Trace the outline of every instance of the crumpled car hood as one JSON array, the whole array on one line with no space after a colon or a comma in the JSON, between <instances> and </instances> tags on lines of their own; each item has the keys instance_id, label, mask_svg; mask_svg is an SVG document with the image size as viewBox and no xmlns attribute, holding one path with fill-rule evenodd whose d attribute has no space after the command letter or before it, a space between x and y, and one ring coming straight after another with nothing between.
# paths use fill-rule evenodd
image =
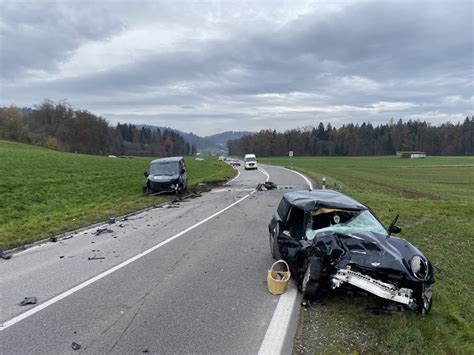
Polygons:
<instances>
[{"instance_id":1,"label":"crumpled car hood","mask_svg":"<svg viewBox=\"0 0 474 355\"><path fill-rule=\"evenodd\" d=\"M342 254L337 261L337 266L343 268L349 265L356 265L364 269L370 269L376 272L380 272L397 274L413 281L418 281L412 274L408 263L414 255L423 255L419 250L406 240L390 236L390 237L372 232L362 233L356 233L349 235L331 232L327 232L317 236L313 241L322 252L327 255L336 254Z\"/></svg>"}]
</instances>

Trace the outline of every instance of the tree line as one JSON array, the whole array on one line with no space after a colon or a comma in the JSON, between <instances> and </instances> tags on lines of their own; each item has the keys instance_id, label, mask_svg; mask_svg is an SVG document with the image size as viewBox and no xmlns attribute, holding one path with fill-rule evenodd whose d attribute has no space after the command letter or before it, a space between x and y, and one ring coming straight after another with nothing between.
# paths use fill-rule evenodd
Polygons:
<instances>
[{"instance_id":1,"label":"tree line","mask_svg":"<svg viewBox=\"0 0 474 355\"><path fill-rule=\"evenodd\" d=\"M247 153L254 153L258 156L287 156L291 150L298 156L357 156L380 155L392 155L399 151L423 151L430 155L474 155L474 116L466 117L463 123L452 124L448 122L437 126L433 126L425 122L410 120L404 123L402 119L395 123L392 119L388 124L382 124L374 127L371 123L353 124L344 125L339 128L332 127L329 122L325 127L322 122L316 127L304 129L294 129L283 132L278 132L274 130L263 130L256 134L228 142L229 155L243 155Z\"/></svg>"},{"instance_id":2,"label":"tree line","mask_svg":"<svg viewBox=\"0 0 474 355\"><path fill-rule=\"evenodd\" d=\"M139 129L135 125L118 123L116 127L110 126L107 120L84 110L76 110L66 103L57 103L47 100L34 108L20 108L13 106L0 108L0 139L10 140L37 145L62 151L101 155L157 156L168 156L194 154L197 149L185 141L182 136L171 130L162 131L143 127Z\"/></svg>"}]
</instances>

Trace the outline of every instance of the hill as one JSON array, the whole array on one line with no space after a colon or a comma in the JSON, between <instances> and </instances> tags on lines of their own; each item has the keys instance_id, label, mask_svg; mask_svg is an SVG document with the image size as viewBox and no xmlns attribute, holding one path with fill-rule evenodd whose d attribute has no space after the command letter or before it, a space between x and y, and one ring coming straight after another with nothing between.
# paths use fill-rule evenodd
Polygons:
<instances>
[{"instance_id":1,"label":"hill","mask_svg":"<svg viewBox=\"0 0 474 355\"><path fill-rule=\"evenodd\" d=\"M227 141L232 140L239 139L245 136L252 135L256 132L242 131L228 131L212 135L202 137L191 132L189 133L169 127L148 125L135 125L139 130L143 127L152 129L153 130L160 129L160 131L166 130L175 132L184 138L185 141L191 145L194 145L199 151L207 153L214 153L219 154L223 152L227 152Z\"/></svg>"}]
</instances>

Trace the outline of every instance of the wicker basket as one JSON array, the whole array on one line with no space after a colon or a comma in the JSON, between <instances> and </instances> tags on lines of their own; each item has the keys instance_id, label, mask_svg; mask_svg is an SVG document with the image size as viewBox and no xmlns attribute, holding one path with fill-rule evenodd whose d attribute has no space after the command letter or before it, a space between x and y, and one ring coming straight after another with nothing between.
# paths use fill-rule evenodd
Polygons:
<instances>
[{"instance_id":1,"label":"wicker basket","mask_svg":"<svg viewBox=\"0 0 474 355\"><path fill-rule=\"evenodd\" d=\"M277 260L271 267L268 271L267 278L267 284L269 292L274 295L279 295L283 294L286 290L288 283L290 279L291 275L288 264L283 260ZM274 268L279 262L285 264L287 271L275 271Z\"/></svg>"}]
</instances>

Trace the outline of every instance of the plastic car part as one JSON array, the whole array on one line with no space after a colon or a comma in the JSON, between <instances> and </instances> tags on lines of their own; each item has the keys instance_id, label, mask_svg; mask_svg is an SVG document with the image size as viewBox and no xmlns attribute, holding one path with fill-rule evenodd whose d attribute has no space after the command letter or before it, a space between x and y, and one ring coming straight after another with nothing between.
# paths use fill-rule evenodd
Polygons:
<instances>
[{"instance_id":1,"label":"plastic car part","mask_svg":"<svg viewBox=\"0 0 474 355\"><path fill-rule=\"evenodd\" d=\"M352 271L349 266L348 268L338 270L331 280L331 287L334 289L340 286L345 282L371 293L379 297L393 301L410 306L413 304L413 290L405 288L397 289L394 285L377 280L358 272Z\"/></svg>"}]
</instances>

